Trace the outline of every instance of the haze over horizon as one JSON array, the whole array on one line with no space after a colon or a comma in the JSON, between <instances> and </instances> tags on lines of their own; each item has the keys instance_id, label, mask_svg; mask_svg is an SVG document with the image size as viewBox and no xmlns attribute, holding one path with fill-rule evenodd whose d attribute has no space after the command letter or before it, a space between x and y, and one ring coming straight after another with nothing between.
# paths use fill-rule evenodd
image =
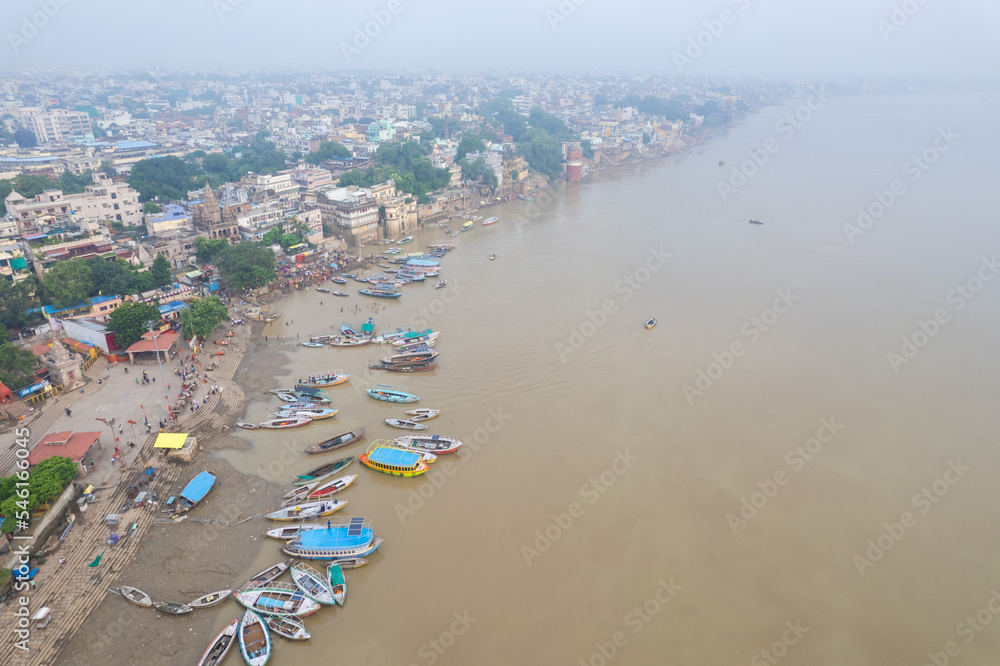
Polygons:
<instances>
[{"instance_id":1,"label":"haze over horizon","mask_svg":"<svg viewBox=\"0 0 1000 666\"><path fill-rule=\"evenodd\" d=\"M768 77L830 76L994 76L1000 69L1000 2L985 0L933 3L926 0L846 0L806 4L785 0L718 0L708 3L669 1L653 6L633 0L611 3L598 0L517 0L477 7L451 0L367 1L347 7L330 7L314 0L291 0L271 6L258 0L175 0L171 3L55 0L11 0L0 23L5 43L0 49L0 68L14 71L41 67L103 69L129 67L206 70L289 69L452 69L600 71L640 71L652 74L741 75ZM685 51L700 34L704 51ZM368 25L372 38L358 36Z\"/></svg>"}]
</instances>

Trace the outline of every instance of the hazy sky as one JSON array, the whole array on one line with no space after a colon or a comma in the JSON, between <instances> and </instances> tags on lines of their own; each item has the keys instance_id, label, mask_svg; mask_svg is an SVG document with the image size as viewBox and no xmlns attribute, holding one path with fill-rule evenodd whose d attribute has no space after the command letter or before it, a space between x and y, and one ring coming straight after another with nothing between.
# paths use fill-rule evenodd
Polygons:
<instances>
[{"instance_id":1,"label":"hazy sky","mask_svg":"<svg viewBox=\"0 0 1000 666\"><path fill-rule=\"evenodd\" d=\"M292 68L487 68L493 70L622 70L655 73L847 76L858 75L995 75L1000 72L1000 0L664 0L506 0L497 3L462 0L361 0L348 3L325 0L3 0L0 68L7 70L35 67L93 68L130 66L197 69ZM705 48L687 63L676 60L700 34ZM894 5L916 11L897 29L890 31ZM367 26L374 37L356 37ZM714 24L717 35L710 34L704 23ZM376 26L373 12L387 24Z\"/></svg>"}]
</instances>

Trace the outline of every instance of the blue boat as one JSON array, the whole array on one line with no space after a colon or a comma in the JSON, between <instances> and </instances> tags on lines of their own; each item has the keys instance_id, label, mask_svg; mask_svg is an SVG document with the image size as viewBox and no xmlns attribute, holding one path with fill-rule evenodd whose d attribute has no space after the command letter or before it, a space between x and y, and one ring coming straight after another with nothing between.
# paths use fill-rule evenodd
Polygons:
<instances>
[{"instance_id":1,"label":"blue boat","mask_svg":"<svg viewBox=\"0 0 1000 666\"><path fill-rule=\"evenodd\" d=\"M370 396L381 401L399 403L410 403L418 401L419 397L408 393L404 387L395 386L383 384L377 384L366 391Z\"/></svg>"},{"instance_id":2,"label":"blue boat","mask_svg":"<svg viewBox=\"0 0 1000 666\"><path fill-rule=\"evenodd\" d=\"M332 561L366 556L371 554L382 544L382 540L375 535L371 525L371 519L359 517L340 517L329 522L327 527L305 531L297 538L285 544L280 550L294 557L305 559L328 560Z\"/></svg>"},{"instance_id":3,"label":"blue boat","mask_svg":"<svg viewBox=\"0 0 1000 666\"><path fill-rule=\"evenodd\" d=\"M348 322L344 322L341 326L341 334L353 337L360 337L360 334L354 329L353 325Z\"/></svg>"},{"instance_id":4,"label":"blue boat","mask_svg":"<svg viewBox=\"0 0 1000 666\"><path fill-rule=\"evenodd\" d=\"M204 471L192 479L180 494L177 503L175 510L178 513L184 513L192 508L205 497L214 485L216 478L211 472Z\"/></svg>"},{"instance_id":5,"label":"blue boat","mask_svg":"<svg viewBox=\"0 0 1000 666\"><path fill-rule=\"evenodd\" d=\"M401 297L401 292L392 292L379 289L359 289L358 292L363 295L381 298L396 299Z\"/></svg>"}]
</instances>

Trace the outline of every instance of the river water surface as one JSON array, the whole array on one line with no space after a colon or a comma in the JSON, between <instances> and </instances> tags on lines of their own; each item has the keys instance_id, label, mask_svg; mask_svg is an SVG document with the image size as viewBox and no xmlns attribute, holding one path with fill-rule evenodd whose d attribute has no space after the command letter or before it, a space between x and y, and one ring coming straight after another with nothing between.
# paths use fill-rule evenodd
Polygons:
<instances>
[{"instance_id":1,"label":"river water surface","mask_svg":"<svg viewBox=\"0 0 1000 666\"><path fill-rule=\"evenodd\" d=\"M385 543L364 568L347 572L348 602L305 619L313 640L295 646L279 638L274 663L415 664L923 664L949 649L951 664L994 664L1000 633L987 604L1000 586L997 377L1000 354L996 146L1000 145L996 94L831 98L796 127L779 124L804 101L764 109L727 134L682 156L594 174L588 181L483 211L502 220L451 239L439 228L424 229L407 249L448 240L459 247L441 261L450 289L409 284L399 302L377 302L376 328L428 325L439 331L440 369L410 376L365 370L387 348L311 349L282 344L290 376L275 379L275 387L324 368L352 372L350 384L329 390L339 417L291 433L247 432L254 449L225 457L245 473L269 468L280 481L338 454L279 462L284 441L295 451L351 426L368 425L368 439L399 435L381 424L406 408L373 401L362 391L377 381L404 385L442 415L427 425L467 442L463 454L440 458L425 479L392 479L356 464L344 514L368 516ZM349 285L350 299L302 291L279 304L285 326L269 326L269 336L327 332L345 320L360 325L373 303ZM734 191L718 191L754 150L768 159ZM277 542L267 542L250 574L280 559ZM263 419L278 401L252 403L247 420ZM874 213L858 227L859 206ZM359 303L364 313L339 312Z\"/></svg>"}]
</instances>

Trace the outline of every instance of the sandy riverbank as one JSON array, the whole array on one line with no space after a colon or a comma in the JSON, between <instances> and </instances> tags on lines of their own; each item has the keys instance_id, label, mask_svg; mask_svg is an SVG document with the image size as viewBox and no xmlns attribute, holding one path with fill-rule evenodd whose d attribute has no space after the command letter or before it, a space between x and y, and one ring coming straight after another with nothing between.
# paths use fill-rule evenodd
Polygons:
<instances>
[{"instance_id":1,"label":"sandy riverbank","mask_svg":"<svg viewBox=\"0 0 1000 666\"><path fill-rule=\"evenodd\" d=\"M219 522L207 524L190 520L179 523L153 524L135 558L117 580L121 584L134 586L149 593L153 599L182 603L216 590L235 589L244 583L242 577L260 551L263 524L260 518L237 524L241 519L271 510L279 504L283 489L255 475L244 475L213 454L221 450L249 448L247 441L222 433L199 441L203 450L180 478L176 490L204 468L216 474L217 482L206 502L188 515L193 519ZM156 666L196 662L217 630L215 619L220 609L212 608L177 617L164 615L152 609L138 607L117 596L110 594L70 641L62 653L59 663L85 665L107 663L132 664L141 655L142 662ZM234 378L251 401L274 385L274 378L285 374L286 356L277 350L293 348L294 341L267 345L261 336L244 357ZM231 600L221 607L228 617L242 610Z\"/></svg>"}]
</instances>

